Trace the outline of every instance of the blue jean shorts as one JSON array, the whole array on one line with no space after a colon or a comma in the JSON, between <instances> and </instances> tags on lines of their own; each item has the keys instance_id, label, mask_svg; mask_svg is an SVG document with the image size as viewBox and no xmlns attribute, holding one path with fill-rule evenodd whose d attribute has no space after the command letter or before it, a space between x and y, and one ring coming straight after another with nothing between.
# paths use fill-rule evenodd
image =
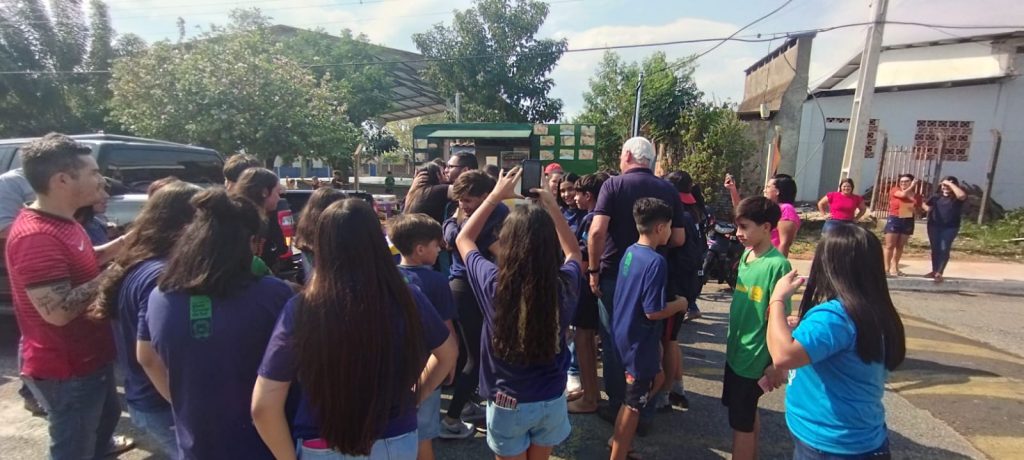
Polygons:
<instances>
[{"instance_id":1,"label":"blue jean shorts","mask_svg":"<svg viewBox=\"0 0 1024 460\"><path fill-rule=\"evenodd\" d=\"M805 443L794 436L794 447L793 460L890 460L891 454L888 439L879 447L869 452L861 454L834 454L819 450Z\"/></svg>"},{"instance_id":2,"label":"blue jean shorts","mask_svg":"<svg viewBox=\"0 0 1024 460\"><path fill-rule=\"evenodd\" d=\"M417 429L419 441L423 441L435 439L439 436L440 431L441 391L439 387L425 400L420 405L417 412Z\"/></svg>"},{"instance_id":3,"label":"blue jean shorts","mask_svg":"<svg viewBox=\"0 0 1024 460\"><path fill-rule=\"evenodd\" d=\"M302 445L302 440L297 441L297 459L302 460L416 460L418 451L418 438L416 430L401 435L385 439L379 439L372 445L370 456L358 456L348 455L329 449L310 448Z\"/></svg>"},{"instance_id":4,"label":"blue jean shorts","mask_svg":"<svg viewBox=\"0 0 1024 460\"><path fill-rule=\"evenodd\" d=\"M906 218L902 218L893 216L889 216L883 231L883 233L890 234L888 233L907 235L914 235L915 221L914 217Z\"/></svg>"},{"instance_id":5,"label":"blue jean shorts","mask_svg":"<svg viewBox=\"0 0 1024 460\"><path fill-rule=\"evenodd\" d=\"M558 445L568 438L571 431L568 415L567 400L563 394L553 400L518 404L514 410L500 407L488 400L486 414L487 442L492 451L499 456L515 456L523 453L532 445L547 447Z\"/></svg>"}]
</instances>

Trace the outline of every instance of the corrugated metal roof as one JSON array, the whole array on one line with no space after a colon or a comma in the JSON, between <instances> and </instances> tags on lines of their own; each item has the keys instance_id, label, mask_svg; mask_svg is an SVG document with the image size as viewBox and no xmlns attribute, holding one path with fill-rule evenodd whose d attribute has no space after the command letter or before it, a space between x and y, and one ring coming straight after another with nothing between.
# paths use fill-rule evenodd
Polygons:
<instances>
[{"instance_id":1,"label":"corrugated metal roof","mask_svg":"<svg viewBox=\"0 0 1024 460\"><path fill-rule=\"evenodd\" d=\"M937 84L974 81L986 81L1011 75L1004 52L995 49L992 45L1008 41L1024 41L1024 30L1004 33L952 38L886 46L882 48L876 80L876 88L897 87L903 86L914 87ZM861 55L858 53L815 88L812 93L819 95L831 92L848 92L856 87Z\"/></svg>"}]
</instances>

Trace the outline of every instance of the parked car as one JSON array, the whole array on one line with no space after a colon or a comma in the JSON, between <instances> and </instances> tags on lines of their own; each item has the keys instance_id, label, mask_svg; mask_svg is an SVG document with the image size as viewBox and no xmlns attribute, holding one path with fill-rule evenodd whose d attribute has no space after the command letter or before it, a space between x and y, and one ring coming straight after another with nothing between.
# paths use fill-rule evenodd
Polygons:
<instances>
[{"instance_id":1,"label":"parked car","mask_svg":"<svg viewBox=\"0 0 1024 460\"><path fill-rule=\"evenodd\" d=\"M112 197L108 203L107 218L122 228L131 225L146 200L146 191L153 181L170 176L205 187L224 183L223 174L224 157L218 151L202 147L151 139L99 133L69 136L80 143L90 147L103 175L112 179ZM21 167L20 148L36 138L0 139L0 173ZM10 289L4 261L0 261L0 313L12 311Z\"/></svg>"}]
</instances>

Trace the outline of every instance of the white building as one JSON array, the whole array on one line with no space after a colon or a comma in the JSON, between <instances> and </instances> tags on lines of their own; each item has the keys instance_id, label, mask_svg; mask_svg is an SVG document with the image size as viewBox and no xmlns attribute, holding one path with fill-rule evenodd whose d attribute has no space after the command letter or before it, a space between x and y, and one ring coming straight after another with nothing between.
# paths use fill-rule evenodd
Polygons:
<instances>
[{"instance_id":1,"label":"white building","mask_svg":"<svg viewBox=\"0 0 1024 460\"><path fill-rule=\"evenodd\" d=\"M1024 81L1020 77L1024 62L1024 31L1008 33L942 40L884 47L881 53L871 114L872 126L857 190L862 191L871 186L876 176L883 131L888 139L888 146L924 146L936 148L936 138L944 136L942 175L955 175L962 181L983 187L994 147L993 129L1001 132L1002 141L991 197L1005 208L1024 207ZM860 57L856 56L814 89L803 104L794 174L798 183L799 201L817 201L824 193L837 188L851 110L853 94L857 81Z\"/></svg>"}]
</instances>

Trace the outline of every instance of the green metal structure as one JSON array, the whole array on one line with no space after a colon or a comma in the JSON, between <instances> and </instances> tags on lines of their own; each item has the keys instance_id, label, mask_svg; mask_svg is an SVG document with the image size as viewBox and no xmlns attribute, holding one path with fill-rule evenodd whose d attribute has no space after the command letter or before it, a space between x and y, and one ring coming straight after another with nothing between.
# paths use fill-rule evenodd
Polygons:
<instances>
[{"instance_id":1,"label":"green metal structure","mask_svg":"<svg viewBox=\"0 0 1024 460\"><path fill-rule=\"evenodd\" d=\"M475 154L481 167L491 164L504 168L509 168L528 158L541 160L543 165L556 162L565 170L581 175L596 172L598 163L595 151L596 127L590 125L560 124L494 123L460 123L456 124L432 124L415 126L413 130L413 140L415 163L421 163L438 158L446 161L451 155L465 152Z\"/></svg>"}]
</instances>

